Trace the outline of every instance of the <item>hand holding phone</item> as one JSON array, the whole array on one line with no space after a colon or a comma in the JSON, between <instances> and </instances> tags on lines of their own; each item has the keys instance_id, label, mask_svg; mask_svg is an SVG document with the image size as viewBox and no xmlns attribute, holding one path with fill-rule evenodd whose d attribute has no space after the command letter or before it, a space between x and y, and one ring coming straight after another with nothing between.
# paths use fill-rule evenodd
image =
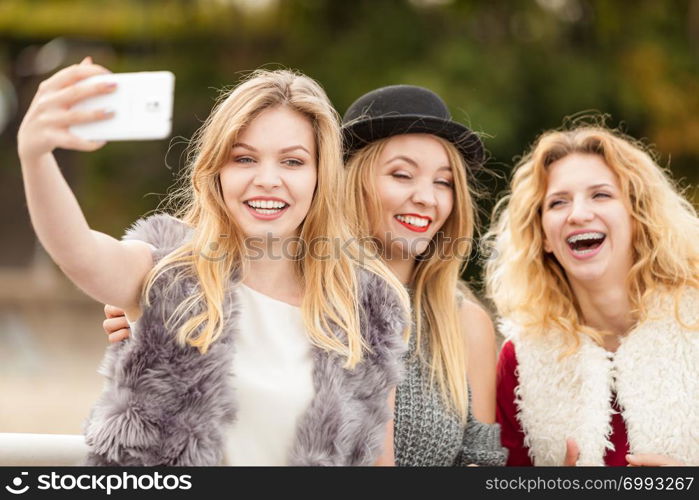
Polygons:
<instances>
[{"instance_id":1,"label":"hand holding phone","mask_svg":"<svg viewBox=\"0 0 699 500\"><path fill-rule=\"evenodd\" d=\"M114 92L115 86L103 83L90 85L77 85L93 76L109 74L109 70L99 65L93 64L89 56L80 63L62 69L41 83L20 125L17 137L18 152L23 165L32 165L40 158L58 148L85 151L93 151L103 146L105 142L86 140L70 132L69 127L77 124L94 122L111 118L111 114L100 108L94 108L88 111L71 109L75 104L84 100Z\"/></svg>"},{"instance_id":2,"label":"hand holding phone","mask_svg":"<svg viewBox=\"0 0 699 500\"><path fill-rule=\"evenodd\" d=\"M168 136L171 129L174 81L174 75L169 72L112 74L105 67L94 64L88 56L80 63L62 69L41 83L20 125L17 138L18 152L23 164L30 165L47 153L57 148L84 151L93 151L102 147L107 140L156 139Z\"/></svg>"},{"instance_id":3,"label":"hand holding phone","mask_svg":"<svg viewBox=\"0 0 699 500\"><path fill-rule=\"evenodd\" d=\"M113 113L112 117L104 120L70 125L69 131L80 138L93 141L112 141L162 139L170 135L171 130L175 75L167 71L112 74L103 74L87 78L77 83L76 86L115 83L117 88L113 92L92 97L77 102L71 109L78 111L87 111L99 109L107 110Z\"/></svg>"}]
</instances>

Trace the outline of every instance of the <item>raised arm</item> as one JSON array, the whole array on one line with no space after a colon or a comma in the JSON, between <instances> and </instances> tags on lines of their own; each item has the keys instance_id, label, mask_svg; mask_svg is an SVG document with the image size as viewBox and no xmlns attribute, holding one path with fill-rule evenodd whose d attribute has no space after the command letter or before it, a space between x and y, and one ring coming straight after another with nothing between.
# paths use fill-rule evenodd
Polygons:
<instances>
[{"instance_id":1,"label":"raised arm","mask_svg":"<svg viewBox=\"0 0 699 500\"><path fill-rule=\"evenodd\" d=\"M111 92L116 88L107 84L75 85L87 77L110 72L87 58L80 64L68 67L58 72L41 84L21 124L18 135L18 149L31 221L41 243L54 260L75 284L96 300L122 307L132 320L139 315L138 304L144 278L153 265L149 245L136 241L122 242L102 233L91 230L53 155L53 150L59 148L87 151L99 149L105 144L84 140L70 133L69 125L106 119L112 116L106 110L90 111L71 110L72 105L86 98Z\"/></svg>"}]
</instances>

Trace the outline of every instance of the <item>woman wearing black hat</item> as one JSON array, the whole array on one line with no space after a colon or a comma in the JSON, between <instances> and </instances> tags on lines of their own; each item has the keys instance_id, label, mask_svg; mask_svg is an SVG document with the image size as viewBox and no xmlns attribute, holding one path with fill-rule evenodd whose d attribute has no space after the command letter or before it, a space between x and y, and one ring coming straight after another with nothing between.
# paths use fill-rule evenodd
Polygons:
<instances>
[{"instance_id":1,"label":"woman wearing black hat","mask_svg":"<svg viewBox=\"0 0 699 500\"><path fill-rule=\"evenodd\" d=\"M397 387L394 423L394 445L396 465L504 465L506 454L500 444L499 425L482 423L495 421L495 377L496 347L493 326L488 314L470 298L470 294L458 279L470 253L474 227L475 214L468 178L484 161L483 144L472 131L451 119L445 103L434 93L421 87L398 85L377 89L362 96L349 108L343 120L348 188L345 202L348 217L370 252L377 252L411 292L414 323L404 381Z\"/></svg>"}]
</instances>

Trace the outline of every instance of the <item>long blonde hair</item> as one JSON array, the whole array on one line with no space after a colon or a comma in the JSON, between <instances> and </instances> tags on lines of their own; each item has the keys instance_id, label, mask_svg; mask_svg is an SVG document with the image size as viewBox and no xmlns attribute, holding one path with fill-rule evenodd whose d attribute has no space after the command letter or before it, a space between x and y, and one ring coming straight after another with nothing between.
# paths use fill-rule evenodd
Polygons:
<instances>
[{"instance_id":1,"label":"long blonde hair","mask_svg":"<svg viewBox=\"0 0 699 500\"><path fill-rule=\"evenodd\" d=\"M457 299L457 288L460 276L470 253L476 216L467 178L464 160L455 146L447 140L434 136L444 147L453 171L454 183L454 208L423 254L419 258L412 277L413 289L413 315L415 319L417 348L420 356L428 355L432 382L436 381L443 397L465 422L468 410L468 388L466 375L468 354L466 340L459 317ZM353 155L346 164L348 189L345 204L348 217L354 230L366 244L371 245L370 251L376 254L381 252L381 242L371 236L376 234L382 209L376 189L374 177L379 158L389 138L384 138L371 143ZM427 332L428 354L421 351L423 329ZM424 318L426 329L422 324Z\"/></svg>"},{"instance_id":2,"label":"long blonde hair","mask_svg":"<svg viewBox=\"0 0 699 500\"><path fill-rule=\"evenodd\" d=\"M231 91L222 95L212 112L191 142L188 166L181 187L171 194L179 218L194 230L192 239L162 259L149 274L144 289L146 302L152 285L167 270L177 270L178 275L195 276L200 287L179 305L167 322L176 329L178 342L196 347L204 354L223 331L224 299L232 275L244 276L246 269L244 235L226 208L221 189L220 170L229 158L231 148L240 134L262 110L283 105L306 116L312 123L317 145L317 185L309 211L300 229L300 240L305 243L313 241L317 253L305 252L295 261L297 274L304 291L301 307L305 325L314 344L347 357L346 367L354 367L362 358L367 346L360 331L357 264L350 252L333 254L333 240L346 241L350 238L336 195L342 188L343 171L338 116L321 87L312 79L288 70L257 70ZM364 267L386 279L398 292L405 306L409 300L397 281L386 268L369 262ZM221 257L205 259L213 247ZM334 336L331 325L338 327L342 335ZM312 257L321 253L334 258L320 259Z\"/></svg>"},{"instance_id":3,"label":"long blonde hair","mask_svg":"<svg viewBox=\"0 0 699 500\"><path fill-rule=\"evenodd\" d=\"M699 287L699 220L695 209L684 197L640 142L598 125L582 125L569 130L545 132L535 143L531 151L523 157L516 167L511 184L511 193L496 205L493 230L486 235L494 250L486 265L487 292L502 316L513 318L535 334L554 328L563 332L571 354L579 347L580 334L587 335L600 343L604 333L583 324L577 302L563 269L554 257L544 252L541 216L549 165L573 153L599 155L619 179L620 186L633 220L632 242L633 264L627 279L628 291L634 317L639 321L647 320L650 296L657 291L674 292L674 313L679 322L679 298L686 287Z\"/></svg>"}]
</instances>

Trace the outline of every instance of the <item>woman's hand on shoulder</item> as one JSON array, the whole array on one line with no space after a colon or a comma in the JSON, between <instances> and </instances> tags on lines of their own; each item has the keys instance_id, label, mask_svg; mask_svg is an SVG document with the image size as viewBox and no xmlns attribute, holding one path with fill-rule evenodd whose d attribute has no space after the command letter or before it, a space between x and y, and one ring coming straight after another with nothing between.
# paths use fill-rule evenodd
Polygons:
<instances>
[{"instance_id":1,"label":"woman's hand on shoulder","mask_svg":"<svg viewBox=\"0 0 699 500\"><path fill-rule=\"evenodd\" d=\"M484 423L495 423L496 366L497 358L497 347L494 327L490 316L481 306L467 298L461 302L459 310L460 319L467 344L468 362L467 375L471 394L473 415L480 421Z\"/></svg>"},{"instance_id":2,"label":"woman's hand on shoulder","mask_svg":"<svg viewBox=\"0 0 699 500\"><path fill-rule=\"evenodd\" d=\"M117 343L130 337L130 327L124 311L118 307L107 304L104 308L106 318L103 324L103 330L107 333L109 342L112 343Z\"/></svg>"},{"instance_id":3,"label":"woman's hand on shoulder","mask_svg":"<svg viewBox=\"0 0 699 500\"><path fill-rule=\"evenodd\" d=\"M78 102L88 98L113 92L116 87L109 83L99 83L88 85L78 85L81 81L89 77L110 73L106 68L92 63L91 58L87 57L79 64L75 64L59 71L40 84L37 92L20 126L17 140L20 159L32 161L57 148L71 149L83 151L93 151L103 146L103 142L89 141L70 133L69 126L106 119L111 117L109 110L75 110L71 107Z\"/></svg>"}]
</instances>

